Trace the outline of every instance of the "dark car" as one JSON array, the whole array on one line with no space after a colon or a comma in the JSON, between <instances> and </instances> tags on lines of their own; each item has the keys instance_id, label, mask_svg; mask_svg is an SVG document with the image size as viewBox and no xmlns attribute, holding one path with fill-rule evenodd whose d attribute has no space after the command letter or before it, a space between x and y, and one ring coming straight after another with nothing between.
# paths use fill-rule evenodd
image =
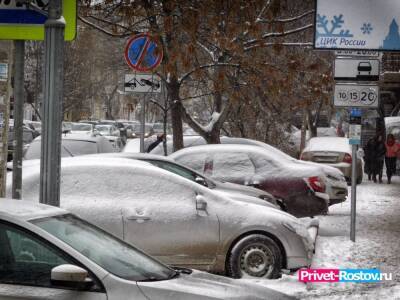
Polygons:
<instances>
[{"instance_id":1,"label":"dark car","mask_svg":"<svg viewBox=\"0 0 400 300\"><path fill-rule=\"evenodd\" d=\"M313 216L328 213L329 196L325 192L324 175L319 168L312 166L308 166L291 163L282 159L272 153L268 153L258 146L244 145L206 145L187 148L173 153L170 157L178 162L210 177L217 180L252 186L265 191L271 194L277 198L282 199L288 212L298 217Z\"/></svg>"}]
</instances>

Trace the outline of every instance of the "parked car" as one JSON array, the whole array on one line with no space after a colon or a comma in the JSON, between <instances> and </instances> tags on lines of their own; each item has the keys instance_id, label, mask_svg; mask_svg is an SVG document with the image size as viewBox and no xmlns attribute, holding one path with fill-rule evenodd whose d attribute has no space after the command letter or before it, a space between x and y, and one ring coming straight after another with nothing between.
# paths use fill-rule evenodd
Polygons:
<instances>
[{"instance_id":1,"label":"parked car","mask_svg":"<svg viewBox=\"0 0 400 300\"><path fill-rule=\"evenodd\" d=\"M122 122L118 122L113 120L101 120L96 124L101 125L113 125L120 131L120 135L123 146L125 146L127 142L127 130Z\"/></svg>"},{"instance_id":2,"label":"parked car","mask_svg":"<svg viewBox=\"0 0 400 300\"><path fill-rule=\"evenodd\" d=\"M63 157L70 157L90 154L103 153L114 152L115 150L109 141L105 138L101 136L82 134L62 134L61 155ZM39 159L41 151L41 137L39 136L31 143L29 147L24 156L25 160Z\"/></svg>"},{"instance_id":3,"label":"parked car","mask_svg":"<svg viewBox=\"0 0 400 300\"><path fill-rule=\"evenodd\" d=\"M120 150L124 147L123 146L122 140L120 136L120 131L117 127L113 125L103 124L98 124L94 126L94 130L109 140L109 141L117 151L122 151Z\"/></svg>"},{"instance_id":4,"label":"parked car","mask_svg":"<svg viewBox=\"0 0 400 300\"><path fill-rule=\"evenodd\" d=\"M291 299L293 298L253 283L239 281L194 270L168 267L150 256L82 219L60 208L24 201L0 199L0 298L5 300L38 298L46 300L59 299L72 299L76 300L91 299L101 300L112 299L120 300L131 299L139 300L152 299L210 299L261 299Z\"/></svg>"},{"instance_id":5,"label":"parked car","mask_svg":"<svg viewBox=\"0 0 400 300\"><path fill-rule=\"evenodd\" d=\"M224 181L251 186L261 189L283 200L288 212L298 217L311 216L328 213L329 197L326 193L324 173L318 168L313 166L308 166L291 163L282 159L271 152L264 151L263 147L248 145L220 145L209 145L192 147L180 150L170 155L172 159L212 178L220 181Z\"/></svg>"},{"instance_id":6,"label":"parked car","mask_svg":"<svg viewBox=\"0 0 400 300\"><path fill-rule=\"evenodd\" d=\"M351 184L351 177L352 172L351 167L352 159L352 149L348 139L343 137L316 137L309 140L309 141L301 155L301 159L331 166L340 170L344 175L348 184ZM357 184L361 184L363 177L363 163L361 157L356 157L357 173Z\"/></svg>"},{"instance_id":7,"label":"parked car","mask_svg":"<svg viewBox=\"0 0 400 300\"><path fill-rule=\"evenodd\" d=\"M37 135L35 131L30 128L26 126L23 126L23 133L22 137L23 141L23 154L25 154L30 144L35 138ZM9 128L8 137L8 146L7 161L9 162L13 160L13 155L15 147L14 142L15 141L14 134L14 128L15 127L10 124Z\"/></svg>"},{"instance_id":8,"label":"parked car","mask_svg":"<svg viewBox=\"0 0 400 300\"><path fill-rule=\"evenodd\" d=\"M38 133L37 134L35 137L41 134L41 122L39 121L23 120L24 125L28 126L28 127Z\"/></svg>"},{"instance_id":9,"label":"parked car","mask_svg":"<svg viewBox=\"0 0 400 300\"><path fill-rule=\"evenodd\" d=\"M266 201L271 204L271 207L284 210L286 209L282 200L278 199L266 192L252 187L229 183L216 181L203 175L180 164L167 157L143 153L107 153L103 154L91 155L91 157L96 157L100 159L104 157L126 158L134 160L138 160L147 162L155 166L171 172L179 176L183 177L217 192L228 195L231 198L242 201L259 204L260 199ZM251 199L256 197L258 201Z\"/></svg>"},{"instance_id":10,"label":"parked car","mask_svg":"<svg viewBox=\"0 0 400 300\"><path fill-rule=\"evenodd\" d=\"M324 165L317 165L312 162L301 161L290 156L276 148L263 142L250 139L221 136L220 140L222 144L237 144L252 145L261 147L268 153L272 153L280 159L290 163L294 163L298 165L317 166L325 175L325 180L326 192L329 196L329 203L330 205L342 202L346 200L348 193L346 181L342 173L336 169L332 167ZM200 136L184 136L184 144L185 148L200 145L205 145L206 141ZM139 146L132 143L127 145L123 151L124 152L140 152ZM151 154L164 155L163 147L161 144L151 151ZM172 136L167 136L167 153L171 154L173 149L172 144ZM145 139L145 147L150 144L151 139Z\"/></svg>"},{"instance_id":11,"label":"parked car","mask_svg":"<svg viewBox=\"0 0 400 300\"><path fill-rule=\"evenodd\" d=\"M154 134L154 131L152 125L153 124L147 123L145 125L145 133L144 137L147 138L148 138ZM139 138L141 135L141 131L142 129L141 124L135 124L133 128L133 137Z\"/></svg>"},{"instance_id":12,"label":"parked car","mask_svg":"<svg viewBox=\"0 0 400 300\"><path fill-rule=\"evenodd\" d=\"M170 265L193 268L227 274L233 277L249 276L273 278L278 277L282 269L295 269L310 266L318 224L314 221L306 225L303 221L277 209L267 207L264 201L260 201L263 205L234 200L187 179L142 161L119 158L99 158L87 156L62 159L61 181L61 206L131 244L139 244L143 250ZM24 167L23 174L22 195L24 199L38 201L40 174L39 164ZM7 184L7 193L11 192L11 184Z\"/></svg>"}]
</instances>

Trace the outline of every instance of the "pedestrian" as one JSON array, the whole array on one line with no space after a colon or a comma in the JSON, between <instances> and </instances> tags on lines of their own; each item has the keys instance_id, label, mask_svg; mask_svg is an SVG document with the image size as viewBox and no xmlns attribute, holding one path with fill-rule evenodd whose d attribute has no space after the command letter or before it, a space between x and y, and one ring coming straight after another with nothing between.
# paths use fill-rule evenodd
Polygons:
<instances>
[{"instance_id":1,"label":"pedestrian","mask_svg":"<svg viewBox=\"0 0 400 300\"><path fill-rule=\"evenodd\" d=\"M390 184L392 176L396 173L396 166L397 156L399 153L400 149L400 145L397 143L393 134L388 134L385 145L386 147L386 151L385 160L387 179L387 183Z\"/></svg>"},{"instance_id":2,"label":"pedestrian","mask_svg":"<svg viewBox=\"0 0 400 300\"><path fill-rule=\"evenodd\" d=\"M372 180L373 170L373 164L374 144L374 138L370 138L367 142L363 149L364 153L364 163L365 161L364 168L364 172L368 175L368 179L369 181Z\"/></svg>"},{"instance_id":3,"label":"pedestrian","mask_svg":"<svg viewBox=\"0 0 400 300\"><path fill-rule=\"evenodd\" d=\"M155 148L164 140L165 136L164 134L159 134L158 136L157 134L157 139L149 145L146 152L149 153Z\"/></svg>"},{"instance_id":4,"label":"pedestrian","mask_svg":"<svg viewBox=\"0 0 400 300\"><path fill-rule=\"evenodd\" d=\"M373 143L372 162L371 167L372 165L372 178L375 183L377 182L377 175L378 177L379 183L382 183L382 179L383 167L385 158L386 150L385 143L384 143L382 135L377 135L374 139Z\"/></svg>"}]
</instances>

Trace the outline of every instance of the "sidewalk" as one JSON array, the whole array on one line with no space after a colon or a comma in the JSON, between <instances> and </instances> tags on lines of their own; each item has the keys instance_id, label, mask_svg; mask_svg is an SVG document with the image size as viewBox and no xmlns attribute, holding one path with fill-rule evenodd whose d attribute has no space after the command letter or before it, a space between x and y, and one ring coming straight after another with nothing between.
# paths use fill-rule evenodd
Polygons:
<instances>
[{"instance_id":1,"label":"sidewalk","mask_svg":"<svg viewBox=\"0 0 400 300\"><path fill-rule=\"evenodd\" d=\"M364 269L377 268L384 272L392 273L393 281L377 283L319 283L306 285L297 281L297 275L284 275L280 280L258 280L259 283L302 299L400 299L400 178L395 177L391 185L386 184L386 177L383 184L365 181L357 187L357 208L356 243L352 243L349 238L350 210L350 199L343 203L332 206L327 216L320 217L320 229L316 247L316 253L313 259L312 268L360 268Z\"/></svg>"}]
</instances>

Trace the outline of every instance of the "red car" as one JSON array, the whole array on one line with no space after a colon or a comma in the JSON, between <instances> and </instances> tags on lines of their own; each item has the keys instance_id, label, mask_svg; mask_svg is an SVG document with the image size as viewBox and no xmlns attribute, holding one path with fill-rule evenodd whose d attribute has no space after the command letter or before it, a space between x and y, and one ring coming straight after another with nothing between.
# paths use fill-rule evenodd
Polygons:
<instances>
[{"instance_id":1,"label":"red car","mask_svg":"<svg viewBox=\"0 0 400 300\"><path fill-rule=\"evenodd\" d=\"M300 217L313 216L327 213L328 209L329 197L325 192L324 175L319 168L312 166L296 164L289 161L285 161L275 154L258 146L225 144L226 145L208 145L192 147L180 150L170 155L170 157L180 163L217 180L241 184L255 187L263 190L278 198L282 199L287 211L295 216Z\"/></svg>"}]
</instances>

